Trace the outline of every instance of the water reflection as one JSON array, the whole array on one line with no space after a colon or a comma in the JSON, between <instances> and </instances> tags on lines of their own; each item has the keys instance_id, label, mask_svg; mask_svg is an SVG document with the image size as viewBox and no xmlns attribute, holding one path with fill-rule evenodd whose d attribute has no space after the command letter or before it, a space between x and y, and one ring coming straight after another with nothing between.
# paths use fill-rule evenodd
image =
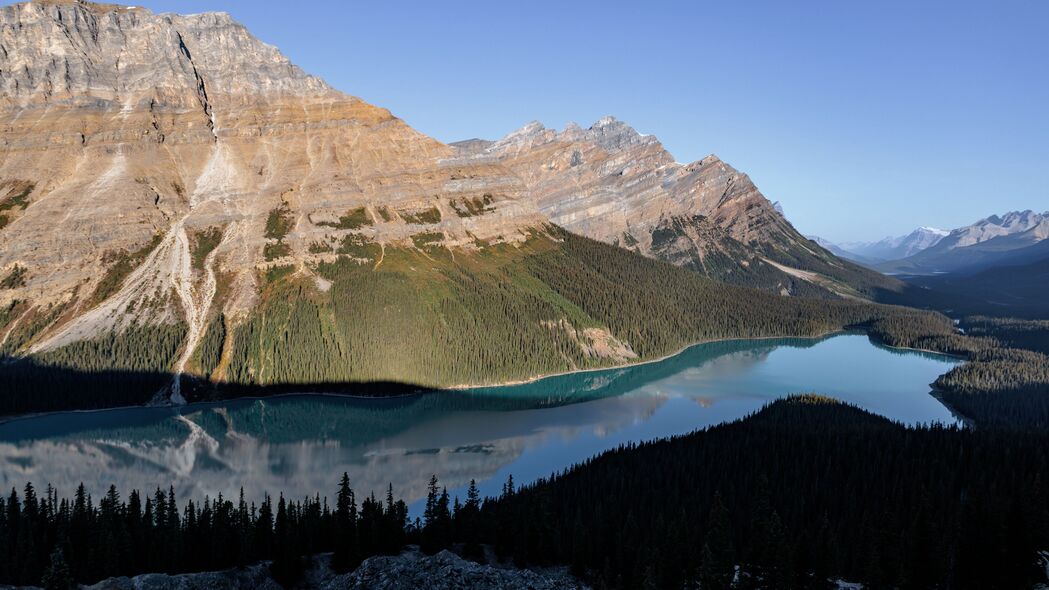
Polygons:
<instances>
[{"instance_id":1,"label":"water reflection","mask_svg":"<svg viewBox=\"0 0 1049 590\"><path fill-rule=\"evenodd\" d=\"M450 490L458 491L474 478L484 493L496 493L509 473L520 483L541 477L623 443L673 435L744 416L777 397L795 392L820 391L906 423L956 421L929 393L928 384L957 361L945 357L890 350L872 345L865 336L844 335L821 340L730 341L697 346L671 359L636 367L561 376L523 385L389 399L361 399L316 395L202 404L176 409L147 408L50 415L0 424L0 486L21 486L28 480L56 485L66 495L81 481L97 496L113 482L122 490L174 485L180 497L235 496L243 485L249 497L266 491L300 497L318 492L332 494L337 475L347 470L358 491L381 493L390 482L398 494L415 502L424 495L426 482L434 472Z\"/></svg>"}]
</instances>

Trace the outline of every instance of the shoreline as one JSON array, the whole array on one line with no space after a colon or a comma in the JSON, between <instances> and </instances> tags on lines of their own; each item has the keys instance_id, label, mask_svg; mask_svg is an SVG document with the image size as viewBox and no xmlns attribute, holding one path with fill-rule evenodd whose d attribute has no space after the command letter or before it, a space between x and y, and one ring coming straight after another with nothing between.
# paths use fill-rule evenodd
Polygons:
<instances>
[{"instance_id":1,"label":"shoreline","mask_svg":"<svg viewBox=\"0 0 1049 590\"><path fill-rule=\"evenodd\" d=\"M899 350L926 353L951 358L965 362L969 360L967 356L928 349L899 346L890 345L884 342L879 338L868 334L869 337L877 341L879 345L895 350Z\"/></svg>"},{"instance_id":2,"label":"shoreline","mask_svg":"<svg viewBox=\"0 0 1049 590\"><path fill-rule=\"evenodd\" d=\"M232 397L214 400L192 402L181 405L130 405L83 409L59 410L6 417L0 417L0 426L19 421L66 414L72 415L124 410L169 410L175 412L183 408L227 403L237 401L258 401L270 399L303 396L315 396L369 400L393 400L419 396L429 393L452 392L468 392L474 390L525 385L552 378L571 375L632 368L662 362L682 354L694 347L708 344L735 341L757 342L771 340L793 339L818 340L848 334L865 335L877 344L890 349L925 353L965 361L966 357L937 351L888 345L864 330L835 329L813 336L771 336L709 339L690 343L672 352L656 358L612 366L577 369L544 374L523 379L491 384L462 384L444 387L420 388L414 392L389 395L363 395L350 393L301 391L279 393L267 395Z\"/></svg>"},{"instance_id":3,"label":"shoreline","mask_svg":"<svg viewBox=\"0 0 1049 590\"><path fill-rule=\"evenodd\" d=\"M551 378L570 375L637 367L662 362L682 354L694 347L709 344L736 341L755 341L789 339L793 338L800 339L817 340L839 335L850 334L855 331L844 330L832 330L818 335L810 336L772 336L732 338L720 338L697 341L686 345L673 352L651 359L604 367L597 367L577 369L542 374L523 379L492 384L462 384L445 387L438 390L455 391L466 391L479 389L523 385L533 383Z\"/></svg>"}]
</instances>

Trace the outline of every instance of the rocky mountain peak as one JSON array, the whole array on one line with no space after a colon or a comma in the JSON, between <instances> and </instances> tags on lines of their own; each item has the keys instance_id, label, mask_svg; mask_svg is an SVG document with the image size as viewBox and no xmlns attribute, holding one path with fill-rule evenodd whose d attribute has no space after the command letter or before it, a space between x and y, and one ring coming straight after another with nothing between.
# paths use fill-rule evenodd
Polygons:
<instances>
[{"instance_id":1,"label":"rocky mountain peak","mask_svg":"<svg viewBox=\"0 0 1049 590\"><path fill-rule=\"evenodd\" d=\"M612 153L620 152L641 145L660 145L655 137L641 134L624 122L619 120L612 116L605 116L593 124L587 131L586 136L592 141L606 150Z\"/></svg>"},{"instance_id":2,"label":"rocky mountain peak","mask_svg":"<svg viewBox=\"0 0 1049 590\"><path fill-rule=\"evenodd\" d=\"M128 106L132 101L150 99L166 103L199 100L198 94L241 95L278 92L317 95L334 93L321 79L304 74L274 47L258 40L227 13L204 13L192 15L155 14L146 9L74 1L54 0L17 4L0 9L0 42L5 50L0 56L0 83L5 101L28 104L32 101L58 102L104 100Z\"/></svg>"}]
</instances>

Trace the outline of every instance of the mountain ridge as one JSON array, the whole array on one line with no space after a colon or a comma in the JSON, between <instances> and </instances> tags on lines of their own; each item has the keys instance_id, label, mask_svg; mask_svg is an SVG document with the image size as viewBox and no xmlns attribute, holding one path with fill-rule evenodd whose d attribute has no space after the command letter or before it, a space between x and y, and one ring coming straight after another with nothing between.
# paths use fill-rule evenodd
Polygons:
<instances>
[{"instance_id":1,"label":"mountain ridge","mask_svg":"<svg viewBox=\"0 0 1049 590\"><path fill-rule=\"evenodd\" d=\"M848 258L869 265L888 260L892 260L907 257L933 246L951 232L928 226L922 226L905 235L899 236L889 236L877 241L870 242L852 241L833 245Z\"/></svg>"},{"instance_id":2,"label":"mountain ridge","mask_svg":"<svg viewBox=\"0 0 1049 590\"><path fill-rule=\"evenodd\" d=\"M1002 215L991 215L970 225L955 229L932 246L908 257L879 263L876 268L885 272L925 274L940 272L972 272L1007 260L1013 252L1039 244L1049 238L1049 211L1040 214L1032 210L1006 212Z\"/></svg>"},{"instance_id":3,"label":"mountain ridge","mask_svg":"<svg viewBox=\"0 0 1049 590\"><path fill-rule=\"evenodd\" d=\"M569 122L561 132L534 121L495 141L475 140L454 144L467 159L498 162L516 173L536 196L538 209L554 223L576 233L674 263L730 283L761 288L778 293L817 296L871 296L879 289L899 289L897 282L837 258L798 233L775 204L762 195L750 178L713 154L688 164L678 163L655 136L642 134L614 117L605 116L586 129Z\"/></svg>"},{"instance_id":4,"label":"mountain ridge","mask_svg":"<svg viewBox=\"0 0 1049 590\"><path fill-rule=\"evenodd\" d=\"M0 111L0 355L28 355L51 366L175 373L171 391L159 390L157 400L183 401L183 373L214 382L264 385L358 379L442 385L480 376L483 381L644 358L708 334L778 335L840 326L840 320L818 321L815 308L707 283L657 265L647 270L621 247L718 279L779 294L829 298L863 298L896 282L836 258L799 234L745 176L713 155L688 165L676 163L657 140L612 117L557 132L534 122L498 141L449 146L422 134L382 108L336 90L307 74L226 14L176 15L76 2L18 4L0 9L0 86L6 90ZM656 311L637 307L626 322L626 303L648 286L607 282L610 273L665 282L675 298ZM652 331L671 308L696 304L698 295L726 318L706 317L674 337ZM757 328L736 317L753 300L794 309L804 321L767 318ZM859 319L886 312L839 306L837 312ZM580 241L561 227L608 244L604 249ZM561 270L560 276L536 266L539 259ZM510 358L513 347L533 355Z\"/></svg>"}]
</instances>

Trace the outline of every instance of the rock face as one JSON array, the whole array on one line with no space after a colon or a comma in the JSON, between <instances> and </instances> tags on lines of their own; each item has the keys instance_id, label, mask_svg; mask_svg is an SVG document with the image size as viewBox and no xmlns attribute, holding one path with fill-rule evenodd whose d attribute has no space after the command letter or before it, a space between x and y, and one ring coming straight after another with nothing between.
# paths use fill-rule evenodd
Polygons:
<instances>
[{"instance_id":1,"label":"rock face","mask_svg":"<svg viewBox=\"0 0 1049 590\"><path fill-rule=\"evenodd\" d=\"M60 354L83 359L71 346L148 326L179 326L172 365L163 354L124 369L183 372L193 368L212 323L217 340L207 352L221 375L229 361L228 334L256 311L269 282L290 273L323 294L333 287L318 266L353 261L379 269L390 246L417 252L424 261L434 248L452 253L521 243L553 224L728 281L788 295L863 296L889 281L837 258L799 234L746 177L714 156L686 165L676 163L655 138L643 135L609 117L586 129L571 125L560 133L534 123L496 142L474 140L450 147L416 131L387 111L337 91L304 72L222 12L183 16L73 0L47 0L0 7L0 334L0 355ZM630 347L600 333L581 336L593 353L624 361L634 357ZM96 358L113 355L114 345L92 345ZM426 271L413 261L401 265L403 273ZM266 369L249 365L245 370L257 376ZM178 378L171 398L181 401ZM100 362L92 370L113 368Z\"/></svg>"}]
</instances>

